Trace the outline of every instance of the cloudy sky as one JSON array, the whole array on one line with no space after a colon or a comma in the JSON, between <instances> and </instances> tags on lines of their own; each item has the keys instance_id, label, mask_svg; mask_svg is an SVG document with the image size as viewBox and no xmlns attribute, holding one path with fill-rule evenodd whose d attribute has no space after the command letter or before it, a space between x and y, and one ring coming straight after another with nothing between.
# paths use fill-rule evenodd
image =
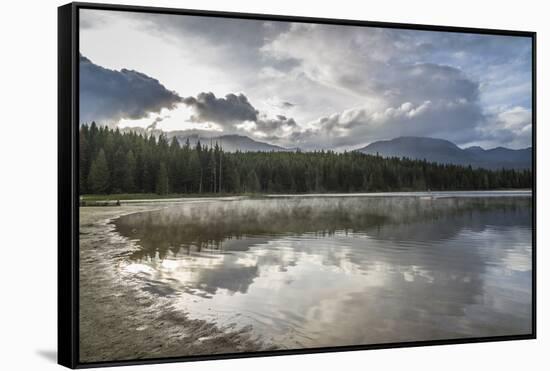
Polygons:
<instances>
[{"instance_id":1,"label":"cloudy sky","mask_svg":"<svg viewBox=\"0 0 550 371\"><path fill-rule=\"evenodd\" d=\"M155 127L166 131L197 129L220 133L238 133L262 141L289 147L346 149L357 148L377 140L413 135L448 139L463 147L468 146L523 148L531 145L531 39L522 37L483 35L296 23L90 10L80 10L80 102L81 124L93 121L120 127Z\"/></svg>"}]
</instances>

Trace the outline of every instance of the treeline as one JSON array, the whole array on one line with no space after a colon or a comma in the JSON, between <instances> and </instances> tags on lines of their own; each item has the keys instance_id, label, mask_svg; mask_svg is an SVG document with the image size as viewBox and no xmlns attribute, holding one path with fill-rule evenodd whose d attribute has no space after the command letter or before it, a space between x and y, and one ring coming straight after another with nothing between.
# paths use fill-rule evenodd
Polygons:
<instances>
[{"instance_id":1,"label":"treeline","mask_svg":"<svg viewBox=\"0 0 550 371\"><path fill-rule=\"evenodd\" d=\"M93 124L81 126L79 144L80 166L80 194L153 193L161 194L174 193L252 193L259 192L282 193L331 192L417 191L426 190L470 190L532 188L531 171L506 169L496 171L451 165L443 165L424 161L374 156L353 152L338 153L331 151L299 152L224 152L217 143L198 143L194 146L182 145L174 138L169 142L163 135L158 138L134 133L126 133Z\"/></svg>"}]
</instances>

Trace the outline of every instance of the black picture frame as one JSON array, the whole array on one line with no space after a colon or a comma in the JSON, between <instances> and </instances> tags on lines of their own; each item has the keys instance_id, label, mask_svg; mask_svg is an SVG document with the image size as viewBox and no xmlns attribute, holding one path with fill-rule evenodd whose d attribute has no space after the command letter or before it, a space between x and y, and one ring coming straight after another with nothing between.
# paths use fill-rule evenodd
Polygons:
<instances>
[{"instance_id":1,"label":"black picture frame","mask_svg":"<svg viewBox=\"0 0 550 371\"><path fill-rule=\"evenodd\" d=\"M536 338L536 309L537 305L536 284L537 267L536 230L536 50L536 32L396 23L259 14L224 12L91 3L71 3L58 8L58 363L69 368L84 368L106 366L114 366L255 357L392 348L534 339ZM532 197L533 201L532 216L533 223L532 234L532 333L523 335L480 337L443 340L434 340L347 346L205 355L127 360L114 360L105 362L83 363L79 361L79 228L78 170L79 64L79 9L88 9L122 11L229 18L359 26L494 35L520 36L530 38L532 42L532 173L533 181Z\"/></svg>"}]
</instances>

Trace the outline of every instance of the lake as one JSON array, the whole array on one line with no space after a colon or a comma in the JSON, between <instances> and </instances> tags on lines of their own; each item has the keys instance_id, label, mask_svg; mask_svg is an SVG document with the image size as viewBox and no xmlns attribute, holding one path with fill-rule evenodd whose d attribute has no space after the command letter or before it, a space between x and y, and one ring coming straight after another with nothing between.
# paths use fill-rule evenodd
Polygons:
<instances>
[{"instance_id":1,"label":"lake","mask_svg":"<svg viewBox=\"0 0 550 371\"><path fill-rule=\"evenodd\" d=\"M523 334L531 333L532 270L532 199L529 192L434 192L361 195L320 195L208 200L196 200L175 204L155 210L126 215L114 220L116 231L137 246L122 269L136 279L144 292L171 302L172 306L191 317L213 322L223 329L246 329L259 341L280 348L300 348Z\"/></svg>"}]
</instances>

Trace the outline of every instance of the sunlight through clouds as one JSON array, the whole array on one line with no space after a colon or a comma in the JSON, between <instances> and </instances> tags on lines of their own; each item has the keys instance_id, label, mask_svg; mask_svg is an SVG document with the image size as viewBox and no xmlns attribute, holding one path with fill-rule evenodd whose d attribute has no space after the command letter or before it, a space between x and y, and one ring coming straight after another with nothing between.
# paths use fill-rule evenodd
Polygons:
<instances>
[{"instance_id":1,"label":"sunlight through clouds","mask_svg":"<svg viewBox=\"0 0 550 371\"><path fill-rule=\"evenodd\" d=\"M112 116L112 121L123 127L147 127L156 121L159 128L166 131L199 130L245 135L283 146L294 146L297 142L304 150L326 148L339 150L359 147L375 141L403 135L428 136L450 140L460 146L477 145L496 147L525 148L531 143L531 42L529 38L506 36L421 31L250 20L223 19L203 17L82 10L80 40L82 54L104 68L116 70L134 70L158 81L184 99L184 104L164 108L161 112L152 110L143 117Z\"/></svg>"}]
</instances>

